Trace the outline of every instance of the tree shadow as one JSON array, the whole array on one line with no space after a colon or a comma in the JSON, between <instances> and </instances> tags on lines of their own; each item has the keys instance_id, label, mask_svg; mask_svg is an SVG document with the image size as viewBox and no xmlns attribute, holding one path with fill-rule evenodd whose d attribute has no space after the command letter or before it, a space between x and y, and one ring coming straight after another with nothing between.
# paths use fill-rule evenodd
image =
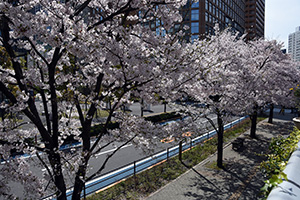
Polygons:
<instances>
[{"instance_id":1,"label":"tree shadow","mask_svg":"<svg viewBox=\"0 0 300 200\"><path fill-rule=\"evenodd\" d=\"M257 138L254 139L249 137L249 131L245 135L244 146L238 151L234 151L230 148L225 153L229 155L224 155L225 159L224 160L224 169L213 169L203 166L199 169L199 173L210 181L209 182L200 176L196 176L191 178L189 186L191 189L184 194L185 197L189 199L210 199L214 200L221 199L261 199L260 190L264 184L264 177L259 167L261 162L266 159L265 154L267 154L269 145L271 138L279 135L286 136L290 134L293 129L294 125L292 122L285 122L275 121L273 124L265 123L260 124L257 128L257 132L262 134L257 134Z\"/></svg>"},{"instance_id":2,"label":"tree shadow","mask_svg":"<svg viewBox=\"0 0 300 200\"><path fill-rule=\"evenodd\" d=\"M258 126L257 131L260 131L265 132L267 130L269 134L270 134L274 137L281 135L288 135L293 131L294 127L294 123L292 121L288 122L284 122L276 121L271 124L269 123L263 123Z\"/></svg>"}]
</instances>

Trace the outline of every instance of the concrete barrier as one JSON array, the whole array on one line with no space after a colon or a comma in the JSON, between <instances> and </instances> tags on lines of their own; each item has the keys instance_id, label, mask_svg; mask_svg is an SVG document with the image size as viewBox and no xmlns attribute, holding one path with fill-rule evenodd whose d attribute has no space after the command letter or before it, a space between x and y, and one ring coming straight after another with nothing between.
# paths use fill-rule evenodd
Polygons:
<instances>
[{"instance_id":1,"label":"concrete barrier","mask_svg":"<svg viewBox=\"0 0 300 200\"><path fill-rule=\"evenodd\" d=\"M272 190L267 199L268 200L299 200L300 198L300 178L299 174L300 162L300 141L297 148L292 154L284 171L283 171L287 176L288 180L285 180L275 188Z\"/></svg>"}]
</instances>

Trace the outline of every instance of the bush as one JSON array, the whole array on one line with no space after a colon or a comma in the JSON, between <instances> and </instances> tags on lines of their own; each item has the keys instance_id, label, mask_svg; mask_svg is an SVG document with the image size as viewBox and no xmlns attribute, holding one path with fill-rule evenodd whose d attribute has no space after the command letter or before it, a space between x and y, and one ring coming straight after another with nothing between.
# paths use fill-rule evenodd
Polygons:
<instances>
[{"instance_id":1,"label":"bush","mask_svg":"<svg viewBox=\"0 0 300 200\"><path fill-rule=\"evenodd\" d=\"M284 138L283 136L279 136L272 139L269 148L270 152L266 155L267 159L267 160L262 162L261 165L261 169L267 179L265 182L265 184L262 189L261 188L263 196L266 198L274 187L283 182L283 179L287 179L286 174L283 173L283 169L284 170L289 159L291 155L295 150L300 139L300 131L295 128L293 132L288 136L290 137Z\"/></svg>"},{"instance_id":2,"label":"bush","mask_svg":"<svg viewBox=\"0 0 300 200\"><path fill-rule=\"evenodd\" d=\"M174 113L176 112L172 112L168 113L165 113L157 115L156 115L145 117L145 120L150 121L154 123L156 123L170 120L177 119L181 119L181 115L179 114Z\"/></svg>"}]
</instances>

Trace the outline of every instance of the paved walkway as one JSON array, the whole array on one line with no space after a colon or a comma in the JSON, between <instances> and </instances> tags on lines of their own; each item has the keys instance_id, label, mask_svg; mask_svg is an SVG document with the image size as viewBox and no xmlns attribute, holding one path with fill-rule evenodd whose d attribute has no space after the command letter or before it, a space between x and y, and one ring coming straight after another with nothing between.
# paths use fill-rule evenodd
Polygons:
<instances>
[{"instance_id":1,"label":"paved walkway","mask_svg":"<svg viewBox=\"0 0 300 200\"><path fill-rule=\"evenodd\" d=\"M198 200L202 199L217 200L237 200L235 199L243 200L245 199L250 200L259 199L260 188L264 185L263 176L259 169L260 162L264 159L261 155L267 152L269 143L271 138L280 135L288 135L294 127L293 123L291 119L296 116L286 111L285 115L278 115L277 111L274 117L273 124L267 123L267 119L259 123L257 127L257 133L258 139L252 139L248 137L250 131L245 132L242 136L246 138L244 142L244 147L238 151L232 150L232 146L230 143L225 145L224 149L223 160L226 168L223 170L209 168L209 165L216 162L216 153L196 166L179 177L159 190L149 196L146 200Z\"/></svg>"}]
</instances>

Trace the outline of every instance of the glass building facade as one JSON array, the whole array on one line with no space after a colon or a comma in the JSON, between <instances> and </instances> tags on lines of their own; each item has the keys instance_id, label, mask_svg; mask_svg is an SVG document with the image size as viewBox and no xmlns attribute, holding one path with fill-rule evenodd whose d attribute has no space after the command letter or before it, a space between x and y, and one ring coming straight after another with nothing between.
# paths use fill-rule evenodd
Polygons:
<instances>
[{"instance_id":1,"label":"glass building facade","mask_svg":"<svg viewBox=\"0 0 300 200\"><path fill-rule=\"evenodd\" d=\"M185 40L190 41L194 39L199 37L203 38L207 34L213 34L215 24L219 24L219 28L223 29L230 26L234 30L239 32L244 33L245 21L245 11L244 13L245 5L245 0L200 0L197 2L190 1L181 9L182 17L183 15L184 25L191 27L186 32L186 36Z\"/></svg>"},{"instance_id":2,"label":"glass building facade","mask_svg":"<svg viewBox=\"0 0 300 200\"><path fill-rule=\"evenodd\" d=\"M265 4L265 0L200 0L196 2L191 0L189 0L187 4L180 9L183 20L182 24L177 24L170 30L171 32L175 31L184 30L185 32L185 41L192 41L197 38L204 38L208 34L213 34L215 24L219 24L221 30L227 27L231 27L234 31L238 31L242 34L247 32L247 39L252 39L262 37L264 37L264 20ZM163 34L159 27L160 25L159 21L154 22L150 22L149 25L157 34ZM186 26L189 28L184 28Z\"/></svg>"}]
</instances>

